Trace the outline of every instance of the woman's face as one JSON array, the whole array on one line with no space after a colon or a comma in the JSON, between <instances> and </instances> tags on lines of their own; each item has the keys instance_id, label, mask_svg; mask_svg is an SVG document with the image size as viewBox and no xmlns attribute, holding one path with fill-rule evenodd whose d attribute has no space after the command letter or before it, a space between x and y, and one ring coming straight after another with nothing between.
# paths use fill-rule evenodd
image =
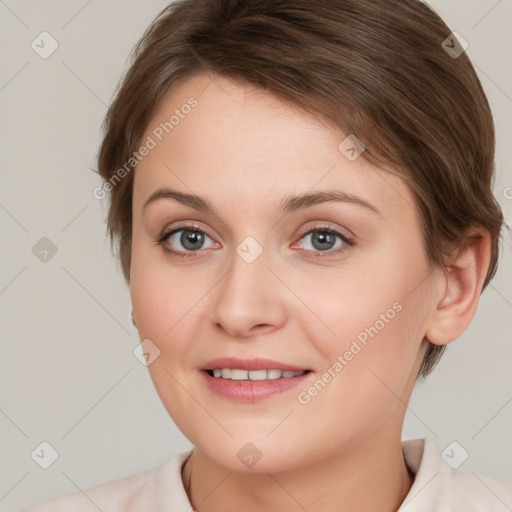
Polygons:
<instances>
[{"instance_id":1,"label":"woman's face","mask_svg":"<svg viewBox=\"0 0 512 512\"><path fill-rule=\"evenodd\" d=\"M369 164L345 136L260 90L201 74L173 90L151 120L142 141L148 149L134 174L131 294L138 331L150 355L149 370L159 396L174 421L195 447L224 467L241 471L275 471L317 462L365 443L392 437L399 438L405 408L426 348L423 337L439 296L437 272L431 273L424 252L418 215L411 192L402 180ZM301 376L256 370L285 370L309 370ZM195 198L179 201L173 193L200 196L211 211ZM223 369L222 377L211 376L206 370Z\"/></svg>"}]
</instances>

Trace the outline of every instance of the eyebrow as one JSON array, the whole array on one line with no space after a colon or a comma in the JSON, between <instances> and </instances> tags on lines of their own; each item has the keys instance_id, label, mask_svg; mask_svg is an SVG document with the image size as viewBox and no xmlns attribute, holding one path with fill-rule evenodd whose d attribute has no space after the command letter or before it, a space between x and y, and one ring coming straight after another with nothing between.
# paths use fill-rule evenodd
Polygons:
<instances>
[{"instance_id":1,"label":"eyebrow","mask_svg":"<svg viewBox=\"0 0 512 512\"><path fill-rule=\"evenodd\" d=\"M342 202L356 204L370 210L379 215L382 215L378 208L359 196L341 191L319 191L301 194L296 196L289 195L283 198L278 207L278 213L286 214L326 202ZM151 194L143 206L143 211L150 204L161 199L173 199L184 205L200 211L209 212L219 216L215 207L205 198L194 194L190 194L166 188L160 188Z\"/></svg>"}]
</instances>

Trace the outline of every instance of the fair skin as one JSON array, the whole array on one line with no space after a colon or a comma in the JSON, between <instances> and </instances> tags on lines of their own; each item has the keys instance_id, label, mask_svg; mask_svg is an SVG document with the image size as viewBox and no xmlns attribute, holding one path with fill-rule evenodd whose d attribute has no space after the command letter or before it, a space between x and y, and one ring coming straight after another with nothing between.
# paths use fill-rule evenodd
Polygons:
<instances>
[{"instance_id":1,"label":"fair skin","mask_svg":"<svg viewBox=\"0 0 512 512\"><path fill-rule=\"evenodd\" d=\"M139 163L134 178L132 259L130 283L134 315L141 340L149 339L160 349L160 355L148 368L158 394L173 420L195 447L182 472L183 481L192 506L200 512L305 510L309 512L397 510L414 483L401 452L401 431L407 404L427 346L424 338L442 345L457 339L473 319L489 258L489 240L484 231L480 242L457 253L449 269L431 268L425 255L419 217L411 191L401 179L370 164L363 156L351 162L337 148L346 135L263 91L222 78L201 74L174 88L155 113L142 140L193 96L199 104ZM269 358L311 370L299 386L256 402L241 402L215 394L205 385L199 367L211 359L230 356L244 359ZM307 405L298 400L350 347L354 339L397 303L402 307ZM363 200L367 205L347 201L319 203L284 214L277 209L287 196L322 191L342 191ZM192 223L205 233L202 244L184 247L181 231L164 240L166 246L191 257L170 255L156 242L164 232ZM154 192L163 187L208 199L217 213L198 210L168 197L145 203ZM264 251L250 264L237 253L237 247L249 235ZM336 235L327 251L313 241L321 226L351 238L352 246ZM256 446L262 458L249 468L236 455L249 442Z\"/></svg>"}]
</instances>

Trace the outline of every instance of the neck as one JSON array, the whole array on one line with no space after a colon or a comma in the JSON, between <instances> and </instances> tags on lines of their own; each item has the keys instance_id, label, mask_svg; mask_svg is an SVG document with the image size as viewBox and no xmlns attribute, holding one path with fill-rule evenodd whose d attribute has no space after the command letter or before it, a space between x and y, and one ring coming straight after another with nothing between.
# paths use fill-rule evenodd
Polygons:
<instances>
[{"instance_id":1,"label":"neck","mask_svg":"<svg viewBox=\"0 0 512 512\"><path fill-rule=\"evenodd\" d=\"M182 478L192 506L199 512L232 512L243 510L249 512L263 510L271 512L296 509L311 512L346 512L372 510L383 512L398 510L411 488L414 478L405 464L401 448L400 436L393 438L377 436L369 442L367 438L363 446L355 446L310 465L274 473L240 473L228 471L196 448L183 467Z\"/></svg>"}]
</instances>

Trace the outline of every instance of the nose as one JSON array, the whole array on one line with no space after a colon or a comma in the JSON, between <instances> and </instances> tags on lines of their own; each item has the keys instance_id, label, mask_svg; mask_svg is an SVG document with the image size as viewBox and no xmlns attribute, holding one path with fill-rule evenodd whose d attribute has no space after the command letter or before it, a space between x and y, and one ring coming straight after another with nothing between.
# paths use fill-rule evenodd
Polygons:
<instances>
[{"instance_id":1,"label":"nose","mask_svg":"<svg viewBox=\"0 0 512 512\"><path fill-rule=\"evenodd\" d=\"M212 296L211 322L217 329L221 329L232 337L241 340L268 333L283 326L286 321L286 288L276 276L279 272L274 268L270 268L272 264L264 251L252 262L247 261L234 250L229 269L216 287L216 291Z\"/></svg>"}]
</instances>

